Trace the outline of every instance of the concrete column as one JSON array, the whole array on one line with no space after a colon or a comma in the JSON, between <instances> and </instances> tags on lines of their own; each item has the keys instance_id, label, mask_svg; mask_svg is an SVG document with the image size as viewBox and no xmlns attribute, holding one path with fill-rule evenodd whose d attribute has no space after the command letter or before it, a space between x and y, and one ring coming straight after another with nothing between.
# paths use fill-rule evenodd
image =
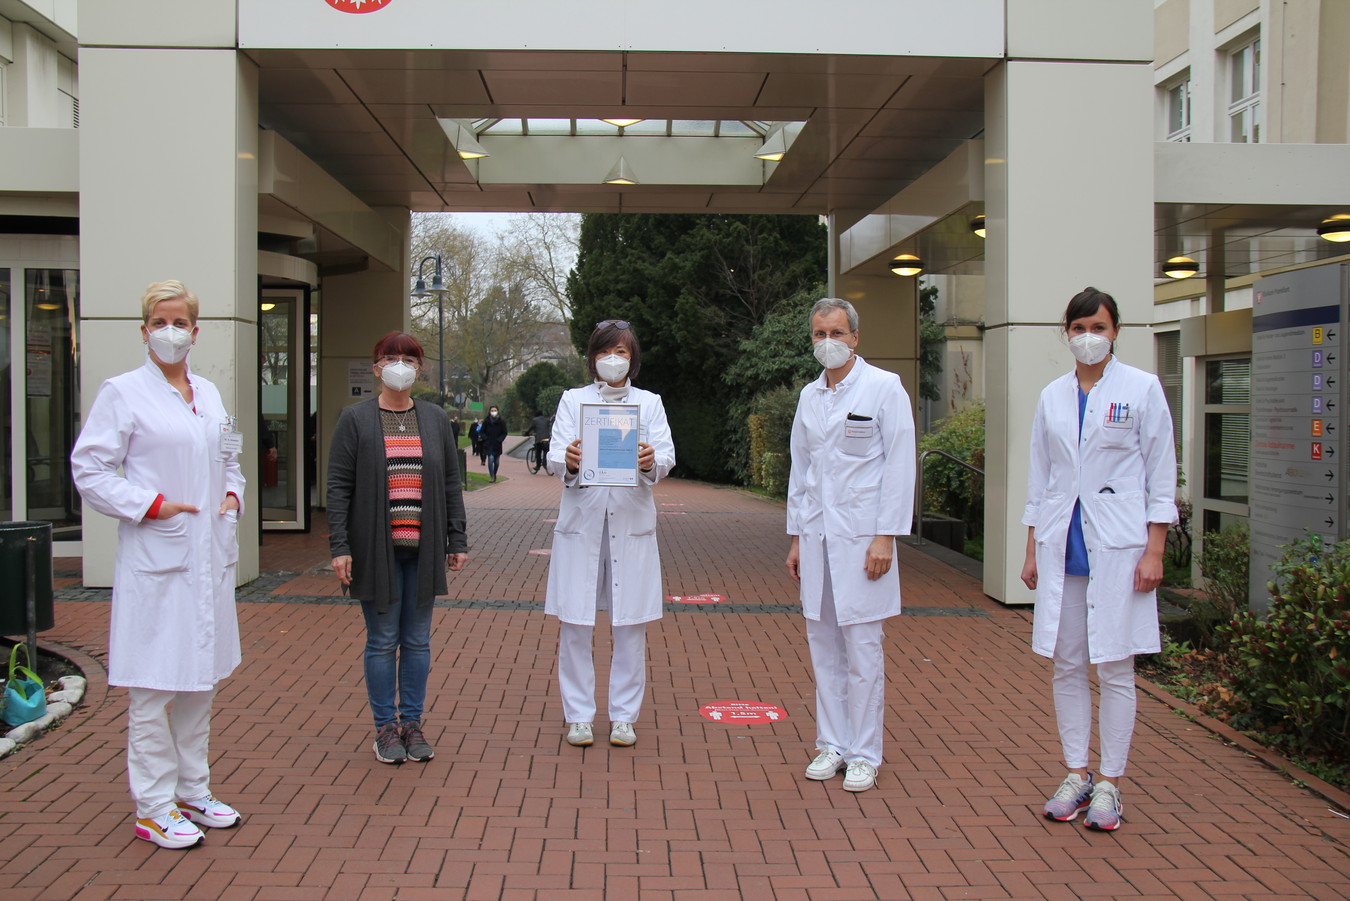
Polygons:
<instances>
[{"instance_id":1,"label":"concrete column","mask_svg":"<svg viewBox=\"0 0 1350 901\"><path fill-rule=\"evenodd\" d=\"M828 263L829 269L828 289L831 295L843 298L853 304L859 315L860 329L859 353L871 364L899 374L912 402L918 399L918 277L857 275L838 272L837 234L831 216Z\"/></svg>"},{"instance_id":2,"label":"concrete column","mask_svg":"<svg viewBox=\"0 0 1350 901\"><path fill-rule=\"evenodd\" d=\"M1004 603L1030 603L1033 595L1019 581L1028 530L1020 522L1024 510L1030 428L1040 389L1073 366L1059 321L1070 298L1090 284L1115 296L1125 323L1116 349L1121 360L1148 370L1151 366L1153 184L1151 36L1109 48L1079 39L1069 24L1043 31L1028 27L1057 4L1009 0L1009 59L986 78L986 285L985 380L987 403L984 591ZM1102 34L1143 34L1151 29L1152 3L1092 4L1095 10L1120 21L1118 31L1086 14L1077 18ZM1116 60L1098 62L1073 58L1086 46L1115 54ZM1033 59L1023 59L1013 41L1019 35L1035 36ZM1047 26L1063 21L1046 17Z\"/></svg>"},{"instance_id":3,"label":"concrete column","mask_svg":"<svg viewBox=\"0 0 1350 901\"><path fill-rule=\"evenodd\" d=\"M361 398L352 396L347 375L349 364L360 364L369 375L364 384L377 389L370 368L372 351L377 341L391 330L408 330L410 310L409 298L410 282L406 272L384 270L324 278L319 307L320 349L319 408L317 422L318 465L317 481L319 506L325 506L327 463L332 433L342 409ZM409 217L406 209L402 214L406 236ZM447 330L446 343L450 348L453 337Z\"/></svg>"},{"instance_id":4,"label":"concrete column","mask_svg":"<svg viewBox=\"0 0 1350 901\"><path fill-rule=\"evenodd\" d=\"M200 298L199 339L190 359L193 370L217 384L227 409L238 418L246 437L245 448L257 448L257 71L253 63L230 47L197 49L112 46L83 46L80 55L83 98L80 151L82 406L86 414L104 379L142 364L145 352L138 333L140 296L149 282L178 278ZM116 524L84 508L84 575L86 586L111 585ZM240 458L248 484L239 531L240 558L237 571L241 584L258 575L257 454L246 450ZM222 41L233 41L232 30L222 33Z\"/></svg>"}]
</instances>

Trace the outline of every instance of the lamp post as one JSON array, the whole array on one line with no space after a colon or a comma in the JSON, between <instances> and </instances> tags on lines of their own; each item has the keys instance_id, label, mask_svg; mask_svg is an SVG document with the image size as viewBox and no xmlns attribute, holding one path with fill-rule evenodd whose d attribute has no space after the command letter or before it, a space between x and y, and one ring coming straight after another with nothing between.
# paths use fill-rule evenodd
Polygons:
<instances>
[{"instance_id":1,"label":"lamp post","mask_svg":"<svg viewBox=\"0 0 1350 901\"><path fill-rule=\"evenodd\" d=\"M439 253L425 257L419 264L418 276L412 296L416 298L425 298L434 294L437 298L438 310L438 349L439 371L438 389L439 403L443 404L445 391L444 378L444 320L443 301L447 290L442 279L442 259ZM423 270L426 263L435 261L431 289L427 288L423 275Z\"/></svg>"}]
</instances>

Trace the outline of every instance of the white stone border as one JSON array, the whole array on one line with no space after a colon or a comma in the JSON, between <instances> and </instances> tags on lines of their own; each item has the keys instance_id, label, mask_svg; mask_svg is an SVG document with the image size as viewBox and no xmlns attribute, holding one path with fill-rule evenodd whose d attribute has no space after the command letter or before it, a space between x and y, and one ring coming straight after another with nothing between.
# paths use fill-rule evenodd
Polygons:
<instances>
[{"instance_id":1,"label":"white stone border","mask_svg":"<svg viewBox=\"0 0 1350 901\"><path fill-rule=\"evenodd\" d=\"M86 688L86 678L79 676L66 676L59 679L61 690L47 693L46 697L47 713L36 720L13 728L0 739L0 759L15 752L21 744L28 743L55 726L72 712L82 699Z\"/></svg>"}]
</instances>

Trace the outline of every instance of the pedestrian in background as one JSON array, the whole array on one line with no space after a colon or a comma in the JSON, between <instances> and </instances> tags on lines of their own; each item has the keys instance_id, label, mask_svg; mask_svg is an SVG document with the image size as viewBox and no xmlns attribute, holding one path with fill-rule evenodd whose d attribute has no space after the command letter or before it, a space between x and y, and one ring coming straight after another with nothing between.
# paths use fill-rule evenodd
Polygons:
<instances>
[{"instance_id":1,"label":"pedestrian in background","mask_svg":"<svg viewBox=\"0 0 1350 901\"><path fill-rule=\"evenodd\" d=\"M496 481L500 458L503 451L503 443L509 432L506 421L501 415L497 406L493 405L489 410L488 415L480 428L480 435L482 443L482 452L485 457L491 483Z\"/></svg>"}]
</instances>

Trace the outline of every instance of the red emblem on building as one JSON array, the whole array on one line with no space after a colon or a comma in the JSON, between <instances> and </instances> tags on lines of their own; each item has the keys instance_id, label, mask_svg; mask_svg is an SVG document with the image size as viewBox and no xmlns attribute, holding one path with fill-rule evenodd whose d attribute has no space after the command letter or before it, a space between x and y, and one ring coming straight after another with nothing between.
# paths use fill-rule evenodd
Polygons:
<instances>
[{"instance_id":1,"label":"red emblem on building","mask_svg":"<svg viewBox=\"0 0 1350 901\"><path fill-rule=\"evenodd\" d=\"M329 5L340 12L358 14L374 12L387 7L392 0L325 0Z\"/></svg>"}]
</instances>

